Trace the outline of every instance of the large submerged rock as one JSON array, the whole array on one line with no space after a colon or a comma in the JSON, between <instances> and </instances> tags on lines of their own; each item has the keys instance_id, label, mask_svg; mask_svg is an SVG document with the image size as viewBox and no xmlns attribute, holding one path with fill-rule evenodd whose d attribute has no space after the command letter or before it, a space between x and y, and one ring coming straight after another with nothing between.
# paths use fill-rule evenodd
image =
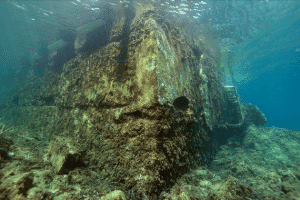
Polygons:
<instances>
[{"instance_id":1,"label":"large submerged rock","mask_svg":"<svg viewBox=\"0 0 300 200\"><path fill-rule=\"evenodd\" d=\"M48 75L25 85L23 90L17 96L18 105L31 107L36 106L57 108L60 112L49 112L49 122L45 126L51 142L48 148L48 158L59 174L65 174L74 169L68 165L73 160L77 163L83 163L80 167L96 166L96 170L103 180L120 183L125 190L130 190L140 195L146 195L151 199L157 199L161 192L173 186L177 179L185 173L205 163L204 150L203 144L210 136L211 131L215 128L228 123L226 119L226 93L222 85L224 77L223 71L220 66L220 57L218 48L214 46L211 38L204 34L205 30L204 26L195 27L184 25L190 29L186 30L180 28L185 22L181 24L174 19L167 19L163 13L158 13L149 6L141 5L134 10L130 5L125 7L119 12L109 36L109 42L92 53L78 52L75 58L67 62L59 75L47 70ZM64 145L59 138L64 138L72 147ZM30 87L41 83L43 87ZM16 113L23 108L14 108ZM60 148L63 152L60 156Z\"/></svg>"},{"instance_id":2,"label":"large submerged rock","mask_svg":"<svg viewBox=\"0 0 300 200\"><path fill-rule=\"evenodd\" d=\"M192 45L185 39L186 33L152 10L148 10L139 14L131 23L129 37L109 44L87 57L79 55L73 60L66 64L59 83L57 97L55 103L64 110L63 120L75 126L73 137L84 146L87 152L83 160L96 163L102 176L124 183L126 188L132 188L151 196L156 196L165 188L174 184L177 178L190 169L200 165L203 161L201 157L202 144L212 128L217 125L218 121L222 114L223 88L217 75L221 76L216 52L212 52L201 45L201 35L192 39L196 42ZM202 52L196 56L194 51ZM209 55L216 53L216 58Z\"/></svg>"}]
</instances>

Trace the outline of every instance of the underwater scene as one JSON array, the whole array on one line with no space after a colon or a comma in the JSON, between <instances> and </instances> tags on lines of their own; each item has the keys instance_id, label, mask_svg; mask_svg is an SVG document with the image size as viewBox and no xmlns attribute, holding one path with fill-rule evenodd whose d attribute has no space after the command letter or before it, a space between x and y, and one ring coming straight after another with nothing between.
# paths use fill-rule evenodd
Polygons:
<instances>
[{"instance_id":1,"label":"underwater scene","mask_svg":"<svg viewBox=\"0 0 300 200\"><path fill-rule=\"evenodd\" d=\"M300 200L300 1L296 0L88 0L1 0L0 6L0 200L253 200Z\"/></svg>"}]
</instances>

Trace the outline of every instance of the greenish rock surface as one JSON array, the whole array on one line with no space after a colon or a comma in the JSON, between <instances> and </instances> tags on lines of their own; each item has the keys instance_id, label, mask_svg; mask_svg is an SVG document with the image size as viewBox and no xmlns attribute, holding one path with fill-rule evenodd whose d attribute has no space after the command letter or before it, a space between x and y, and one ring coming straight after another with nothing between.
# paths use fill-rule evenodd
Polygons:
<instances>
[{"instance_id":1,"label":"greenish rock surface","mask_svg":"<svg viewBox=\"0 0 300 200\"><path fill-rule=\"evenodd\" d=\"M146 195L151 199L157 199L162 191L173 186L179 177L205 163L203 144L210 136L212 129L227 124L226 117L226 107L228 99L222 84L224 77L223 71L220 66L220 52L213 44L209 37L202 34L201 30L191 27L193 34L189 35L178 26L166 19L159 13L144 5L140 5L139 10L130 25L130 31L126 32L124 28L128 19L120 13L109 36L111 40L108 44L89 54L77 53L76 57L65 64L60 75L47 69L45 77L33 78L23 86L15 89L11 98L7 100L6 108L1 110L1 114L7 114L5 119L6 123L25 127L29 129L41 132L41 138L46 138L50 143L46 149L45 160L49 160L57 175L73 173L74 168L67 167L72 160L76 167L93 166L101 180L109 182L116 182L136 195ZM17 121L12 121L15 113L20 116ZM61 137L67 142L64 146L60 141ZM69 149L76 149L75 153Z\"/></svg>"},{"instance_id":2,"label":"greenish rock surface","mask_svg":"<svg viewBox=\"0 0 300 200\"><path fill-rule=\"evenodd\" d=\"M267 124L267 120L265 116L258 107L250 103L246 103L248 104L244 104L242 108L244 112L246 121L247 123L252 124L256 126L266 126Z\"/></svg>"}]
</instances>

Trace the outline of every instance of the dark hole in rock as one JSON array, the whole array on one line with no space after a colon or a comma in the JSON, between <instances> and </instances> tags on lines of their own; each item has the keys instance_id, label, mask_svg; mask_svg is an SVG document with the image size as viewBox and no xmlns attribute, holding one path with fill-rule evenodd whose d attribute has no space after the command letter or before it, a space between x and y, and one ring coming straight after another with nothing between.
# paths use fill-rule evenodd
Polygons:
<instances>
[{"instance_id":1,"label":"dark hole in rock","mask_svg":"<svg viewBox=\"0 0 300 200\"><path fill-rule=\"evenodd\" d=\"M281 191L285 193L286 194L290 191L286 189L284 185L281 189Z\"/></svg>"},{"instance_id":2,"label":"dark hole in rock","mask_svg":"<svg viewBox=\"0 0 300 200\"><path fill-rule=\"evenodd\" d=\"M81 167L85 167L86 165L80 160L78 156L74 155L67 155L65 162L62 168L62 169L57 173L61 175L62 174L66 174L70 171L74 170L76 168Z\"/></svg>"},{"instance_id":3,"label":"dark hole in rock","mask_svg":"<svg viewBox=\"0 0 300 200\"><path fill-rule=\"evenodd\" d=\"M23 183L20 187L19 189L19 193L20 193L25 196L26 196L28 195L28 191L33 187L33 179L30 177L26 177Z\"/></svg>"},{"instance_id":4,"label":"dark hole in rock","mask_svg":"<svg viewBox=\"0 0 300 200\"><path fill-rule=\"evenodd\" d=\"M177 109L184 111L186 111L188 109L189 101L187 97L183 96L176 98L173 103L173 106Z\"/></svg>"},{"instance_id":5,"label":"dark hole in rock","mask_svg":"<svg viewBox=\"0 0 300 200\"><path fill-rule=\"evenodd\" d=\"M197 59L199 60L201 56L203 53L200 49L196 48L192 48L192 50Z\"/></svg>"}]
</instances>

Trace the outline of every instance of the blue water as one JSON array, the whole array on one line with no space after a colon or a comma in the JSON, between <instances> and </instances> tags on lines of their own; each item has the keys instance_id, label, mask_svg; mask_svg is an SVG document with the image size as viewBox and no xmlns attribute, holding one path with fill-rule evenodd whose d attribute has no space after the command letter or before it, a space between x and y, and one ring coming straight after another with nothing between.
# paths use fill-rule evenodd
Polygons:
<instances>
[{"instance_id":1,"label":"blue water","mask_svg":"<svg viewBox=\"0 0 300 200\"><path fill-rule=\"evenodd\" d=\"M290 15L281 20L276 22L271 29L260 34L253 39L248 41L247 44L242 47L235 47L244 53L251 49L251 53L247 54L246 59L248 63L239 74L246 74L248 78L239 81L238 86L242 99L246 102L250 102L257 105L267 117L268 121L267 126L273 126L295 130L300 130L300 107L299 105L300 95L300 26L299 14L291 12ZM295 8L295 11L299 12L299 8Z\"/></svg>"}]
</instances>

